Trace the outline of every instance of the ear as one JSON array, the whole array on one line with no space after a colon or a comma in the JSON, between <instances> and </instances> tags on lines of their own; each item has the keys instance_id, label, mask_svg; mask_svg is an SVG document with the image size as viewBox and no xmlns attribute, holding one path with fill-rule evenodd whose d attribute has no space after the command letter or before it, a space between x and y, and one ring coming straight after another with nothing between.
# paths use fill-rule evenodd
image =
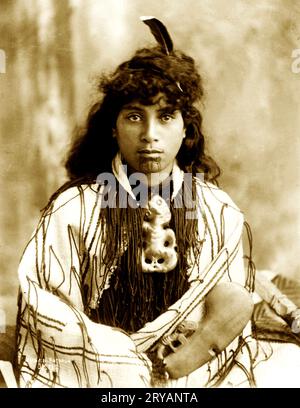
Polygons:
<instances>
[{"instance_id":1,"label":"ear","mask_svg":"<svg viewBox=\"0 0 300 408\"><path fill-rule=\"evenodd\" d=\"M112 137L115 138L116 138L117 132L115 128L113 128L112 131Z\"/></svg>"}]
</instances>

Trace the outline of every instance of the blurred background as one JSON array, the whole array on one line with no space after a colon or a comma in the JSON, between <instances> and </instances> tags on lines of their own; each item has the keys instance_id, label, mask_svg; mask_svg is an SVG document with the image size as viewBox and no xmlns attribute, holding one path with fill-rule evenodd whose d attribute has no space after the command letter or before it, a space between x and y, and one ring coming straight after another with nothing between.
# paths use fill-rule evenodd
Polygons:
<instances>
[{"instance_id":1,"label":"blurred background","mask_svg":"<svg viewBox=\"0 0 300 408\"><path fill-rule=\"evenodd\" d=\"M155 44L148 28L140 22L139 15L154 15L165 23L177 47L194 57L202 74L205 93L202 109L209 150L224 171L219 183L244 212L253 232L255 262L258 269L269 269L287 276L300 278L299 254L300 230L300 134L300 74L292 71L292 51L300 48L300 2L292 0L16 0L0 0L0 48L2 57L0 75L0 132L1 144L0 181L1 185L0 208L0 308L5 310L7 322L12 323L15 318L17 289L17 267L24 248L38 220L40 209L46 204L50 194L66 180L62 164L75 127L83 123L89 107L97 96L96 87L97 77L102 71L107 72L132 55L136 48Z\"/></svg>"}]
</instances>

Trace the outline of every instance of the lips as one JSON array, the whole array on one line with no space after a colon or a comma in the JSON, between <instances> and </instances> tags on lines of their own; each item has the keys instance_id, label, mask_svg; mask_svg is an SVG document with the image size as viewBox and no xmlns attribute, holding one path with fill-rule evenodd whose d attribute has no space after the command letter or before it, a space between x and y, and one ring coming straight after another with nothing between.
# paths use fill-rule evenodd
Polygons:
<instances>
[{"instance_id":1,"label":"lips","mask_svg":"<svg viewBox=\"0 0 300 408\"><path fill-rule=\"evenodd\" d=\"M141 149L137 151L139 152L137 153L148 155L163 153L163 150L159 149Z\"/></svg>"}]
</instances>

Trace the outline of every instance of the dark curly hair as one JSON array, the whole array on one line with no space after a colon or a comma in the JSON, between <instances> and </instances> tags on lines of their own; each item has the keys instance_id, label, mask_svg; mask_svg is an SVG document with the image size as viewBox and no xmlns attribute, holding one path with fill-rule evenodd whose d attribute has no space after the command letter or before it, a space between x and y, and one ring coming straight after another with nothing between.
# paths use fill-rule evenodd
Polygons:
<instances>
[{"instance_id":1,"label":"dark curly hair","mask_svg":"<svg viewBox=\"0 0 300 408\"><path fill-rule=\"evenodd\" d=\"M124 105L136 99L146 105L152 104L155 97L158 93L163 93L168 104L181 111L186 129L186 136L178 153L177 158L179 166L182 170L193 174L204 173L206 180L215 181L220 173L220 169L213 159L205 153L205 141L201 130L202 116L194 104L201 99L203 94L200 76L197 71L194 60L180 51L172 51L168 56L158 47L139 49L131 59L121 64L112 75L100 77L99 88L103 96L101 100L92 107L88 116L86 126L79 134L71 146L65 166L70 180L81 179L93 180L102 172L111 171L111 162L118 150L116 139L112 137L112 131L115 126L118 114Z\"/></svg>"}]
</instances>

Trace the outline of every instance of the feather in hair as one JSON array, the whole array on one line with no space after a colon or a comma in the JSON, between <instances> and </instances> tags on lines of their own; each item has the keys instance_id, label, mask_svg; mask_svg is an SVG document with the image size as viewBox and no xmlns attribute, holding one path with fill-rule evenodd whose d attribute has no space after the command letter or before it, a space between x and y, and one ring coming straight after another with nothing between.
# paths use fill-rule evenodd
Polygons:
<instances>
[{"instance_id":1,"label":"feather in hair","mask_svg":"<svg viewBox=\"0 0 300 408\"><path fill-rule=\"evenodd\" d=\"M161 21L154 17L150 16L141 16L140 18L142 21L144 23L150 28L151 32L162 49L165 53L168 56L173 49L173 43L171 38L167 30L167 29Z\"/></svg>"}]
</instances>

